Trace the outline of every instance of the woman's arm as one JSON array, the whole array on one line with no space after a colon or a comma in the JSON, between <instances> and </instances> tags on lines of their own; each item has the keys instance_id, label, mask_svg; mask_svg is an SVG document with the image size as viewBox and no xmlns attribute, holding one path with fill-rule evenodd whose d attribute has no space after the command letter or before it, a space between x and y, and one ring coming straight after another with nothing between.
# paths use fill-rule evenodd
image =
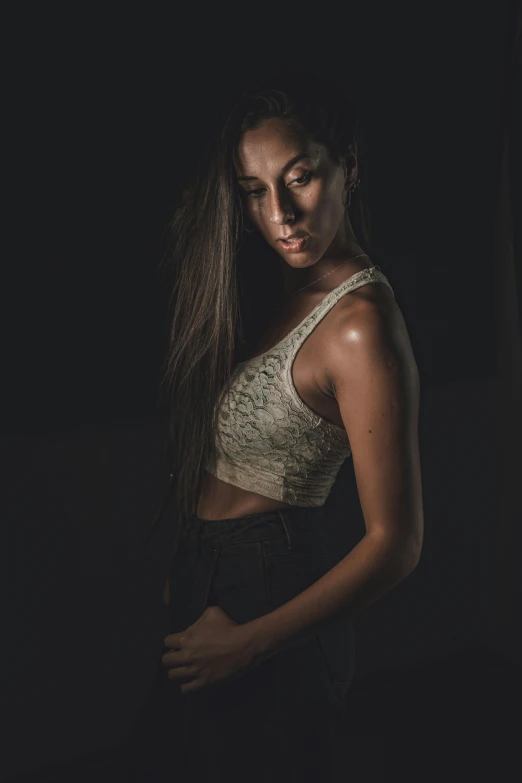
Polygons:
<instances>
[{"instance_id":1,"label":"woman's arm","mask_svg":"<svg viewBox=\"0 0 522 783\"><path fill-rule=\"evenodd\" d=\"M419 561L423 537L423 506L418 438L419 374L404 321L397 305L377 295L374 300L362 299L343 313L341 327L331 339L325 352L325 376L328 386L335 395L351 446L358 491L366 528L365 536L342 560L310 587L274 611L244 625L245 637L255 659L261 660L316 634L323 624L345 611L354 616L383 596L412 572Z\"/></svg>"}]
</instances>

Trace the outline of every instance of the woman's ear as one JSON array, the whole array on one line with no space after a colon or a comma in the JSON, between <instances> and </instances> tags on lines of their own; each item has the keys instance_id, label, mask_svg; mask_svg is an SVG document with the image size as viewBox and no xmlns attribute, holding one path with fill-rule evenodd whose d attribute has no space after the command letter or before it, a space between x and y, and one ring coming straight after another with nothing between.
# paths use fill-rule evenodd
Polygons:
<instances>
[{"instance_id":1,"label":"woman's ear","mask_svg":"<svg viewBox=\"0 0 522 783\"><path fill-rule=\"evenodd\" d=\"M358 163L355 153L349 152L346 157L342 158L340 162L343 168L344 180L346 190L351 190L358 177Z\"/></svg>"},{"instance_id":2,"label":"woman's ear","mask_svg":"<svg viewBox=\"0 0 522 783\"><path fill-rule=\"evenodd\" d=\"M349 168L348 169L346 158L341 158L340 161L343 173L344 189L345 192L349 190L349 183L350 179Z\"/></svg>"}]
</instances>

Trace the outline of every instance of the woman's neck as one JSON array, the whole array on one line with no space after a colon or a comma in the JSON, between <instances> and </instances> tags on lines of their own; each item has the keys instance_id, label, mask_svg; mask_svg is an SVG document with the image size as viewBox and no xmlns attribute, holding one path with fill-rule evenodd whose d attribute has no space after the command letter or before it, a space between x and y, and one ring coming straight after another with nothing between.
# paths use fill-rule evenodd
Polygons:
<instances>
[{"instance_id":1,"label":"woman's neck","mask_svg":"<svg viewBox=\"0 0 522 783\"><path fill-rule=\"evenodd\" d=\"M290 296L305 286L308 293L319 292L327 292L331 290L356 271L372 264L359 245L355 245L350 252L335 257L321 258L314 264L303 269L295 269L291 267L284 261L282 271L284 296ZM313 284L317 281L317 285Z\"/></svg>"}]
</instances>

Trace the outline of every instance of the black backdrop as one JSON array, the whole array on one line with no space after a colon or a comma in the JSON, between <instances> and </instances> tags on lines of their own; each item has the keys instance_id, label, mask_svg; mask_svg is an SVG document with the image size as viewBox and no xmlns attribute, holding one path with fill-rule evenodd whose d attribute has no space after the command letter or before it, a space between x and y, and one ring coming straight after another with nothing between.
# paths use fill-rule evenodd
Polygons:
<instances>
[{"instance_id":1,"label":"black backdrop","mask_svg":"<svg viewBox=\"0 0 522 783\"><path fill-rule=\"evenodd\" d=\"M26 2L4 3L4 151L9 172L4 218L5 329L3 430L9 432L58 430L89 426L89 422L138 417L156 412L160 363L167 345L166 305L168 294L157 274L160 237L180 190L240 75L279 62L291 66L313 66L345 81L357 99L364 125L368 159L367 176L376 259L393 283L407 321L424 384L492 376L496 370L492 304L493 219L498 174L509 3L462 2L414 7L409 4L353 3L340 11L268 10L225 9L211 3L190 11L175 3L146 4Z\"/></svg>"},{"instance_id":2,"label":"black backdrop","mask_svg":"<svg viewBox=\"0 0 522 783\"><path fill-rule=\"evenodd\" d=\"M467 653L452 680L454 652L488 634L492 646L522 661L518 618L520 609L519 438L515 431L516 368L504 359L505 395L494 395L499 357L510 340L516 357L520 307L502 332L494 312L496 269L494 239L504 124L507 116L507 65L516 3L481 0L426 4L365 1L329 7L203 4L180 8L180 3L2 2L1 9L3 199L1 248L2 338L2 499L3 651L8 659L4 706L10 731L1 759L12 773L95 752L123 740L150 688L165 627L160 597L170 552L169 519L144 555L135 550L161 494L161 423L157 406L160 367L167 345L166 308L169 294L158 275L161 235L175 203L240 76L265 65L313 66L346 82L358 102L365 131L368 187L376 260L391 281L408 326L421 376L421 455L426 528L421 567L358 622L359 673L370 673L375 689L357 704L361 732L423 731L424 719L458 733L473 720L509 721L505 701L492 706L484 697L489 681L483 663L474 671ZM351 464L347 464L329 505L328 533L340 557L355 543L363 528ZM375 673L435 658L423 684L388 700ZM511 189L517 284L520 292L520 150L511 142ZM497 466L506 478L501 492L494 483ZM496 415L505 406L505 419L495 438ZM511 134L520 136L520 106Z\"/></svg>"}]
</instances>

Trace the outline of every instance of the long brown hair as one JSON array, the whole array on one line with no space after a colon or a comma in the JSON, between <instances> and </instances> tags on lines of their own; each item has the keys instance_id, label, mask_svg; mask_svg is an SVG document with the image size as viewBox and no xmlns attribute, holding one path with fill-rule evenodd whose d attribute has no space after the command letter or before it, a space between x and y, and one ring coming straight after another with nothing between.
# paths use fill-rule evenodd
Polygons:
<instances>
[{"instance_id":1,"label":"long brown hair","mask_svg":"<svg viewBox=\"0 0 522 783\"><path fill-rule=\"evenodd\" d=\"M265 119L280 118L305 131L310 139L324 143L336 163L352 152L357 155L361 186L353 192L350 208L350 219L359 244L368 255L372 255L369 236L370 230L365 194L364 162L358 149L361 132L358 113L351 98L340 87L316 73L300 71L265 77L249 85L234 102L219 134L209 146L198 174L184 191L182 199L166 229L167 247L161 265L172 277L170 328L170 346L163 365L160 393L168 395L170 411L167 449L170 453L171 475L170 490L174 492L179 516L178 537L184 521L194 513L206 462L212 452L216 430L217 411L221 395L227 392L235 362L248 352L254 334L262 326L260 317L256 317L254 289L259 294L256 265L251 262L262 243L267 254L262 265L266 291L266 280L278 275L278 265L270 262L270 248L258 236L246 234L241 201L232 155L243 132L258 127ZM157 514L149 532L150 536L161 514Z\"/></svg>"}]
</instances>

